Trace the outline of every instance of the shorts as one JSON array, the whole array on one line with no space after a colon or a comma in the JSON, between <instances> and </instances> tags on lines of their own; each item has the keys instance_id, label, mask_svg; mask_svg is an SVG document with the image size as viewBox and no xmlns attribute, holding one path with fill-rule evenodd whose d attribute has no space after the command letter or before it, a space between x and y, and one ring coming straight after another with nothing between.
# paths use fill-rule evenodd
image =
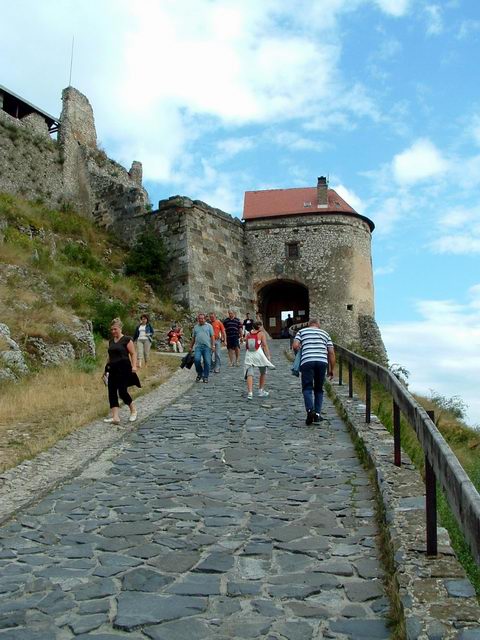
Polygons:
<instances>
[{"instance_id":1,"label":"shorts","mask_svg":"<svg viewBox=\"0 0 480 640\"><path fill-rule=\"evenodd\" d=\"M255 367L253 365L249 365L247 369L245 374L245 378L249 377L250 376L254 377L254 371ZM261 366L263 367L258 367L260 374L261 375L265 375L267 367L265 366Z\"/></svg>"},{"instance_id":2,"label":"shorts","mask_svg":"<svg viewBox=\"0 0 480 640\"><path fill-rule=\"evenodd\" d=\"M226 342L228 351L229 350L238 349L240 345L239 340L239 336L231 338L227 337L227 341Z\"/></svg>"}]
</instances>

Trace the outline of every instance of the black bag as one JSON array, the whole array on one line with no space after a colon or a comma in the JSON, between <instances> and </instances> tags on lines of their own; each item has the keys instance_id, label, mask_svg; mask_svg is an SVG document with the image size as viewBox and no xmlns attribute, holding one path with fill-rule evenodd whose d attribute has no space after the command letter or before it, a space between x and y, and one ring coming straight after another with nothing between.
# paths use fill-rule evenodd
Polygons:
<instances>
[{"instance_id":1,"label":"black bag","mask_svg":"<svg viewBox=\"0 0 480 640\"><path fill-rule=\"evenodd\" d=\"M180 367L183 368L191 369L194 363L194 355L190 352L189 352L182 358L181 362Z\"/></svg>"}]
</instances>

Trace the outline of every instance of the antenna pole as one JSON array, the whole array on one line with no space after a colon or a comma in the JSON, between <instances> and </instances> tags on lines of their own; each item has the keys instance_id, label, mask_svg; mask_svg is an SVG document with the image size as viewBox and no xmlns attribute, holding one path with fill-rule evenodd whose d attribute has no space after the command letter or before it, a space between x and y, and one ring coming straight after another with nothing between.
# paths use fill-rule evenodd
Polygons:
<instances>
[{"instance_id":1,"label":"antenna pole","mask_svg":"<svg viewBox=\"0 0 480 640\"><path fill-rule=\"evenodd\" d=\"M72 72L73 63L74 45L74 36L72 36L71 56L70 67L69 82L69 86L71 86Z\"/></svg>"}]
</instances>

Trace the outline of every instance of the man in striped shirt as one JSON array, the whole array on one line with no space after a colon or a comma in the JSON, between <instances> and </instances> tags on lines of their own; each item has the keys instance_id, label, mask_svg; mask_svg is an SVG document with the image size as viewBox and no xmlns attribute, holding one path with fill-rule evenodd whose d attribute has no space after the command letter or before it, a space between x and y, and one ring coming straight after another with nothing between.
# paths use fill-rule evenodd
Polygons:
<instances>
[{"instance_id":1,"label":"man in striped shirt","mask_svg":"<svg viewBox=\"0 0 480 640\"><path fill-rule=\"evenodd\" d=\"M306 424L319 424L322 419L320 415L323 401L323 386L327 370L329 378L333 377L335 362L335 354L333 344L329 335L321 329L317 319L312 318L308 321L308 326L297 332L293 344L293 349L296 353L301 348L301 358L300 369L302 381L302 389L306 412L307 410Z\"/></svg>"}]
</instances>

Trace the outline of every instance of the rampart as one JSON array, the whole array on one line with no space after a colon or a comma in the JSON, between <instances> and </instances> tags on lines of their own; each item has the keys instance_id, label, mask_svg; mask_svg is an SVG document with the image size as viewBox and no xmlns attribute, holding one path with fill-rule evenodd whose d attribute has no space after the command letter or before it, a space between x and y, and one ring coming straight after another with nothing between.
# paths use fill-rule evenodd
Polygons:
<instances>
[{"instance_id":1,"label":"rampart","mask_svg":"<svg viewBox=\"0 0 480 640\"><path fill-rule=\"evenodd\" d=\"M222 316L231 307L239 313L253 312L255 307L252 287L245 252L244 225L240 220L201 201L178 195L159 202L157 210L134 217L126 217L116 222L116 230L124 239L135 237L145 229L163 238L169 257L169 270L165 283L174 300L194 310L214 311Z\"/></svg>"},{"instance_id":2,"label":"rampart","mask_svg":"<svg viewBox=\"0 0 480 640\"><path fill-rule=\"evenodd\" d=\"M93 110L87 98L72 86L63 91L62 97L63 107L59 122L58 141L50 137L47 124L39 113L32 113L19 120L0 109L0 191L22 196L28 199L40 200L53 207L69 204L85 215L92 218L100 225L110 227L123 218L135 216L145 212L149 202L147 193L142 186L142 168L140 162L133 162L130 171L111 159L98 147Z\"/></svg>"}]
</instances>

